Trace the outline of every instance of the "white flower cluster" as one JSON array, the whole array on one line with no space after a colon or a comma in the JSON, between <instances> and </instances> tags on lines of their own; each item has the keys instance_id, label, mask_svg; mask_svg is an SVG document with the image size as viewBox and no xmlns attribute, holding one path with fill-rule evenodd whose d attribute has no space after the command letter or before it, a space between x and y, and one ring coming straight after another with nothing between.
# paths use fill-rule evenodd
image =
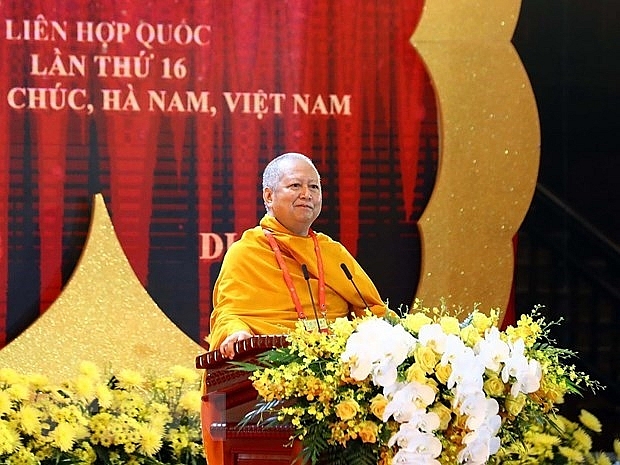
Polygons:
<instances>
[{"instance_id":1,"label":"white flower cluster","mask_svg":"<svg viewBox=\"0 0 620 465\"><path fill-rule=\"evenodd\" d=\"M451 373L444 386L452 392L452 411L466 418L467 433L463 440L464 447L458 453L458 463L475 465L484 463L500 449L499 431L501 424L498 402L485 394L483 387L486 371L494 372L506 384L511 383L511 395L515 397L521 392L525 394L534 392L539 388L542 372L540 365L536 360L528 359L524 352L525 346L522 340L511 343L503 341L497 328L491 328L473 348L467 346L459 336L445 333L440 324L430 323L422 326L416 338L401 325L392 325L381 318L371 318L359 324L356 331L348 338L346 348L340 359L351 364L351 376L360 382L370 376L374 385L383 388L383 394L388 400L382 420L387 422L391 416L401 426L389 441L388 446L396 444L399 448L393 459L393 464L430 465L440 465L437 459L442 451L442 445L435 432L440 426L440 417L429 409L436 400L437 392L432 385L416 381L402 382L397 379L397 369L418 346L430 347L440 358L440 365L450 365Z\"/></svg>"}]
</instances>

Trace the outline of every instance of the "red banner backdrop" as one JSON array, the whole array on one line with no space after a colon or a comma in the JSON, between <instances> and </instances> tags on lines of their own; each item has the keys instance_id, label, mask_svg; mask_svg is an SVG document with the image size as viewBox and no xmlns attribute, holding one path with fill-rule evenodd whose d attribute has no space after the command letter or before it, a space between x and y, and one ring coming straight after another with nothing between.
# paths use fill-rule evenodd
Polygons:
<instances>
[{"instance_id":1,"label":"red banner backdrop","mask_svg":"<svg viewBox=\"0 0 620 465\"><path fill-rule=\"evenodd\" d=\"M2 3L0 144L0 343L8 343L56 299L77 261L86 235L92 194L102 191L110 210L116 232L134 270L160 307L189 335L199 341L207 334L212 285L227 246L246 228L254 226L263 213L260 170L274 156L285 151L305 152L314 160L323 177L324 210L315 227L341 240L366 268L393 307L412 302L418 275L419 241L416 222L432 190L437 160L437 128L434 92L423 64L409 41L422 12L422 0L367 1L343 0L268 2L257 0L133 1L39 1Z\"/></svg>"}]
</instances>

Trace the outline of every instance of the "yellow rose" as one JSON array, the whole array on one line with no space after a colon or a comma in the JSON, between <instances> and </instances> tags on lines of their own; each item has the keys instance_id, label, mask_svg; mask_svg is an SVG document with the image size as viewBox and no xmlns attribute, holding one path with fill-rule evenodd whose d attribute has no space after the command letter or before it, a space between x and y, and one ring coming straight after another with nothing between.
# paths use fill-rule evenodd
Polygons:
<instances>
[{"instance_id":1,"label":"yellow rose","mask_svg":"<svg viewBox=\"0 0 620 465\"><path fill-rule=\"evenodd\" d=\"M471 325L464 327L460 332L460 336L463 341L467 346L472 347L478 342L482 339L481 334L478 329Z\"/></svg>"},{"instance_id":2,"label":"yellow rose","mask_svg":"<svg viewBox=\"0 0 620 465\"><path fill-rule=\"evenodd\" d=\"M484 382L483 389L488 395L497 397L503 394L505 389L505 385L500 378L496 376L492 376Z\"/></svg>"},{"instance_id":3,"label":"yellow rose","mask_svg":"<svg viewBox=\"0 0 620 465\"><path fill-rule=\"evenodd\" d=\"M417 334L422 326L432 323L431 319L423 313L419 312L420 313L411 313L407 315L403 321L403 326L407 329Z\"/></svg>"},{"instance_id":4,"label":"yellow rose","mask_svg":"<svg viewBox=\"0 0 620 465\"><path fill-rule=\"evenodd\" d=\"M378 425L373 422L369 421L364 421L360 424L359 431L359 436L361 440L365 443L374 443L377 441L378 429Z\"/></svg>"},{"instance_id":5,"label":"yellow rose","mask_svg":"<svg viewBox=\"0 0 620 465\"><path fill-rule=\"evenodd\" d=\"M414 363L407 369L406 374L406 378L407 382L416 381L420 383L425 383L426 379L426 372L419 363Z\"/></svg>"},{"instance_id":6,"label":"yellow rose","mask_svg":"<svg viewBox=\"0 0 620 465\"><path fill-rule=\"evenodd\" d=\"M435 375L439 381L440 383L445 384L450 376L452 371L451 365L447 364L443 365L444 364L438 364L435 368Z\"/></svg>"},{"instance_id":7,"label":"yellow rose","mask_svg":"<svg viewBox=\"0 0 620 465\"><path fill-rule=\"evenodd\" d=\"M523 393L519 393L516 398L511 396L508 396L505 401L506 410L507 410L509 414L517 417L522 410L524 406L526 401L526 397Z\"/></svg>"},{"instance_id":8,"label":"yellow rose","mask_svg":"<svg viewBox=\"0 0 620 465\"><path fill-rule=\"evenodd\" d=\"M379 394L372 399L370 403L370 412L378 418L382 419L388 401L383 395Z\"/></svg>"},{"instance_id":9,"label":"yellow rose","mask_svg":"<svg viewBox=\"0 0 620 465\"><path fill-rule=\"evenodd\" d=\"M351 399L347 399L339 403L335 408L335 412L338 417L343 420L349 420L353 418L359 410L359 404L355 400Z\"/></svg>"},{"instance_id":10,"label":"yellow rose","mask_svg":"<svg viewBox=\"0 0 620 465\"><path fill-rule=\"evenodd\" d=\"M439 430L447 430L450 421L452 413L450 409L441 403L437 403L432 406L429 410L435 413L439 416L440 422Z\"/></svg>"},{"instance_id":11,"label":"yellow rose","mask_svg":"<svg viewBox=\"0 0 620 465\"><path fill-rule=\"evenodd\" d=\"M479 312L475 312L472 316L472 325L480 334L484 334L485 331L493 326L494 323L492 318L483 313Z\"/></svg>"},{"instance_id":12,"label":"yellow rose","mask_svg":"<svg viewBox=\"0 0 620 465\"><path fill-rule=\"evenodd\" d=\"M430 373L434 371L435 366L439 359L438 354L435 353L434 350L429 347L425 346L418 346L414 352L414 356L416 363L420 365L421 369L426 373Z\"/></svg>"},{"instance_id":13,"label":"yellow rose","mask_svg":"<svg viewBox=\"0 0 620 465\"><path fill-rule=\"evenodd\" d=\"M551 382L546 382L545 378L542 379L540 390L540 397L544 398L545 400L554 404L562 404L564 401L565 388Z\"/></svg>"},{"instance_id":14,"label":"yellow rose","mask_svg":"<svg viewBox=\"0 0 620 465\"><path fill-rule=\"evenodd\" d=\"M441 327L446 334L450 334L457 335L460 333L460 323L458 319L454 317L445 316L440 319L439 323Z\"/></svg>"}]
</instances>

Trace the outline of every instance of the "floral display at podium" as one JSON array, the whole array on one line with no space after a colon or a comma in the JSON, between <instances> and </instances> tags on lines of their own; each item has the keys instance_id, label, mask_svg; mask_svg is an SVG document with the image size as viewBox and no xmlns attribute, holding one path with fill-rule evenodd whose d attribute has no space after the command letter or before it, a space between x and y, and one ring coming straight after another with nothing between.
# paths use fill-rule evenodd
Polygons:
<instances>
[{"instance_id":1,"label":"floral display at podium","mask_svg":"<svg viewBox=\"0 0 620 465\"><path fill-rule=\"evenodd\" d=\"M556 322L547 322L537 307L502 332L497 328L498 312L482 313L475 307L464 320L449 315L445 304L431 309L417 302L411 312L401 317L390 311L387 317L368 316L352 320L340 319L331 324L328 332L307 332L301 324L289 337L290 346L262 353L255 363L239 363L241 369L249 370L259 398L255 409L246 416L245 422L256 421L263 424L291 424L294 431L292 439L303 443L301 459L304 463L355 464L430 464L541 463L539 454L531 462L532 448L526 446L536 427L540 433L552 431L558 445L565 422L554 414L566 395L588 389L597 390L600 385L568 363L574 352L556 346L550 335L550 327ZM552 463L573 463L568 460Z\"/></svg>"}]
</instances>

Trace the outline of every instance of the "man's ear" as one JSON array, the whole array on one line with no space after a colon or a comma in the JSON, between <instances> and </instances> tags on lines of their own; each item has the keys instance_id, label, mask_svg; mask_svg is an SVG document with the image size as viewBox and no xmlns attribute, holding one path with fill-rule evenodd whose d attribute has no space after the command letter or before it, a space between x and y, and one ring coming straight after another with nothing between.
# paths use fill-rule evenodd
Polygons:
<instances>
[{"instance_id":1,"label":"man's ear","mask_svg":"<svg viewBox=\"0 0 620 465\"><path fill-rule=\"evenodd\" d=\"M273 191L269 188L267 187L263 189L263 200L266 207L269 208L273 200Z\"/></svg>"}]
</instances>

